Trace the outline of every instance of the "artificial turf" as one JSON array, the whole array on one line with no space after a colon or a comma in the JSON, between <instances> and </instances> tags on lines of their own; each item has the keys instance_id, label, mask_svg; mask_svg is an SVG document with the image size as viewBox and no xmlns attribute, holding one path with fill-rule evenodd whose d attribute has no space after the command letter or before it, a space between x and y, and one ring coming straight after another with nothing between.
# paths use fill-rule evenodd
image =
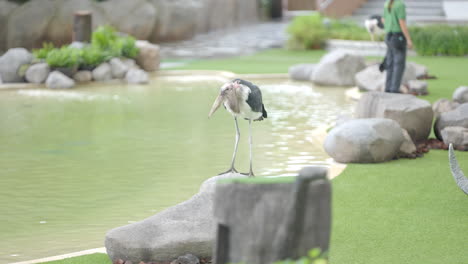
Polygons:
<instances>
[{"instance_id":1,"label":"artificial turf","mask_svg":"<svg viewBox=\"0 0 468 264\"><path fill-rule=\"evenodd\" d=\"M350 164L340 176L333 180L333 212L332 235L330 247L330 263L356 264L367 263L437 263L468 264L468 197L457 187L448 167L448 152L440 150L432 150L421 158L415 159L401 159L379 164ZM292 51L273 49L252 55L235 58L194 61L176 69L193 70L223 70L238 73L286 73L290 66L299 63L316 63L326 51ZM407 59L427 66L431 75L435 75L437 79L429 81L429 95L420 98L433 102L440 98L451 98L453 92L459 85L468 85L468 59L464 57L425 57L415 56ZM95 254L56 262L50 262L47 264L110 264L106 254ZM456 152L457 157L463 171L468 172L468 152Z\"/></svg>"}]
</instances>

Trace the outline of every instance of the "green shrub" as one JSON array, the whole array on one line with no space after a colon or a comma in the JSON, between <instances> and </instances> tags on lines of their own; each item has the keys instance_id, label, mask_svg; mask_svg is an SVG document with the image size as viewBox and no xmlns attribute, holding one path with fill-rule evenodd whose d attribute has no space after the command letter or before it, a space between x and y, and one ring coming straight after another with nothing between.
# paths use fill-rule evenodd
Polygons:
<instances>
[{"instance_id":1,"label":"green shrub","mask_svg":"<svg viewBox=\"0 0 468 264\"><path fill-rule=\"evenodd\" d=\"M122 52L122 56L130 58L135 58L138 54L139 50L136 46L136 39L130 36L126 36L128 37L121 38L122 45L121 48Z\"/></svg>"},{"instance_id":2,"label":"green shrub","mask_svg":"<svg viewBox=\"0 0 468 264\"><path fill-rule=\"evenodd\" d=\"M80 63L80 67L85 68L94 68L104 62L110 59L104 53L98 48L91 46L87 46L89 47L86 47L81 50Z\"/></svg>"},{"instance_id":3,"label":"green shrub","mask_svg":"<svg viewBox=\"0 0 468 264\"><path fill-rule=\"evenodd\" d=\"M132 36L121 37L112 27L108 26L100 26L93 32L91 40L91 45L101 50L108 58L124 56L126 57L133 58L138 55L138 49L135 44L135 40Z\"/></svg>"},{"instance_id":4,"label":"green shrub","mask_svg":"<svg viewBox=\"0 0 468 264\"><path fill-rule=\"evenodd\" d=\"M323 17L318 13L313 13L312 15L306 16L299 16L295 18L290 24L287 29L287 31L290 35L289 46L293 48L314 49L320 49L324 47L327 36L327 31L323 23Z\"/></svg>"},{"instance_id":5,"label":"green shrub","mask_svg":"<svg viewBox=\"0 0 468 264\"><path fill-rule=\"evenodd\" d=\"M468 26L433 25L427 26L411 27L410 32L416 52L420 55L427 56L441 55L460 56L468 55Z\"/></svg>"},{"instance_id":6,"label":"green shrub","mask_svg":"<svg viewBox=\"0 0 468 264\"><path fill-rule=\"evenodd\" d=\"M54 49L49 52L46 58L46 62L48 63L50 67L57 68L69 68L77 66L79 62L79 59L81 51L79 49L73 48L66 46L63 47L59 49Z\"/></svg>"},{"instance_id":7,"label":"green shrub","mask_svg":"<svg viewBox=\"0 0 468 264\"><path fill-rule=\"evenodd\" d=\"M323 48L327 39L363 40L370 40L369 34L367 32L364 28L351 21L343 21L327 18L318 13L313 13L308 16L297 16L290 24L287 30L290 35L288 43L289 47L295 49L318 49Z\"/></svg>"},{"instance_id":8,"label":"green shrub","mask_svg":"<svg viewBox=\"0 0 468 264\"><path fill-rule=\"evenodd\" d=\"M55 48L53 43L44 42L43 45L44 46L40 49L35 49L33 50L33 54L36 58L41 59L46 59L49 52L53 50Z\"/></svg>"}]
</instances>

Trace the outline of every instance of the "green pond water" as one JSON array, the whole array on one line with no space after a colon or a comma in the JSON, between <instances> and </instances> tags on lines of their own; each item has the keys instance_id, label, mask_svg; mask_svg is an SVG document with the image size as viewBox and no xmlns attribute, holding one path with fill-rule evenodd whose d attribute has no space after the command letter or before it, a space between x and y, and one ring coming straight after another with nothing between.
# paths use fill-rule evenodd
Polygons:
<instances>
[{"instance_id":1,"label":"green pond water","mask_svg":"<svg viewBox=\"0 0 468 264\"><path fill-rule=\"evenodd\" d=\"M196 193L202 181L229 168L234 144L235 133L233 118L222 108L209 120L207 115L221 85L225 80L192 76L188 79L175 76L155 79L147 86L130 86L119 84L93 85L66 91L55 91L42 89L0 90L0 263L14 262L67 253L103 246L105 234L109 229L141 220L187 199ZM295 83L284 79L252 80L261 87L269 119L253 123L254 171L258 177L295 175L302 166L313 165L329 166L331 160L312 137L312 131L317 127L332 123L338 115L352 112L353 103L345 99L344 89L316 88L306 83ZM248 122L240 120L241 138L236 168L243 172L248 172Z\"/></svg>"}]
</instances>

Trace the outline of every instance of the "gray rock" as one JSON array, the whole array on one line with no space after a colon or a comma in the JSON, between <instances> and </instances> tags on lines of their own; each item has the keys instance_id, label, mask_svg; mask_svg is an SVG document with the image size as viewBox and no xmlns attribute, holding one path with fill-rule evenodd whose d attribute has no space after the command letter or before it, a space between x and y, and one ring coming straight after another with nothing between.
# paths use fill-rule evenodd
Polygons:
<instances>
[{"instance_id":1,"label":"gray rock","mask_svg":"<svg viewBox=\"0 0 468 264\"><path fill-rule=\"evenodd\" d=\"M214 213L217 224L217 239L214 254L214 263L244 263L255 264L278 263L279 260L296 259L307 255L310 249L316 248L324 252L328 251L330 238L331 216L331 183L326 177L328 169L321 167L305 167L299 173L299 177L289 177L280 181L270 178L262 179L255 181L242 181L236 180L220 182L216 187Z\"/></svg>"},{"instance_id":2,"label":"gray rock","mask_svg":"<svg viewBox=\"0 0 468 264\"><path fill-rule=\"evenodd\" d=\"M2 81L1 73L0 75L0 84L3 84L3 79Z\"/></svg>"},{"instance_id":3,"label":"gray rock","mask_svg":"<svg viewBox=\"0 0 468 264\"><path fill-rule=\"evenodd\" d=\"M159 69L160 61L160 50L158 45L152 44L146 41L138 41L137 40L136 45L139 49L139 53L136 59L136 63L144 70L149 72L158 70Z\"/></svg>"},{"instance_id":4,"label":"gray rock","mask_svg":"<svg viewBox=\"0 0 468 264\"><path fill-rule=\"evenodd\" d=\"M466 177L461 169L455 156L454 150L452 145L449 145L449 163L451 171L456 183L464 193L468 195L468 178Z\"/></svg>"},{"instance_id":5,"label":"gray rock","mask_svg":"<svg viewBox=\"0 0 468 264\"><path fill-rule=\"evenodd\" d=\"M129 69L127 65L122 62L119 58L114 58L110 60L109 63L111 67L112 76L115 78L121 79L124 78Z\"/></svg>"},{"instance_id":6,"label":"gray rock","mask_svg":"<svg viewBox=\"0 0 468 264\"><path fill-rule=\"evenodd\" d=\"M405 72L407 76L406 75L406 80L415 80L428 75L428 70L426 66L418 64L414 62L407 62L406 64L406 68Z\"/></svg>"},{"instance_id":7,"label":"gray rock","mask_svg":"<svg viewBox=\"0 0 468 264\"><path fill-rule=\"evenodd\" d=\"M138 39L148 39L151 35L154 29L158 15L157 10L154 5L153 5L146 0L134 0L130 1L126 0L112 0L110 1L103 1L98 4L104 14L104 16L108 18L108 22L120 31L133 36Z\"/></svg>"},{"instance_id":8,"label":"gray rock","mask_svg":"<svg viewBox=\"0 0 468 264\"><path fill-rule=\"evenodd\" d=\"M131 84L146 84L149 82L149 78L148 73L140 69L129 69L127 73L125 79L126 77L126 81Z\"/></svg>"},{"instance_id":9,"label":"gray rock","mask_svg":"<svg viewBox=\"0 0 468 264\"><path fill-rule=\"evenodd\" d=\"M447 127L461 127L468 128L468 102L460 105L454 110L442 113L440 115L436 120L434 127L434 132L436 136L439 140L443 140L441 133L442 130Z\"/></svg>"},{"instance_id":10,"label":"gray rock","mask_svg":"<svg viewBox=\"0 0 468 264\"><path fill-rule=\"evenodd\" d=\"M419 95L426 95L428 94L428 90L427 89L428 85L426 81L414 80L409 80L408 83L409 93Z\"/></svg>"},{"instance_id":11,"label":"gray rock","mask_svg":"<svg viewBox=\"0 0 468 264\"><path fill-rule=\"evenodd\" d=\"M129 260L135 263L154 261L170 261L189 252L200 257L204 257L211 256L215 237L215 231L213 215L213 199L216 181L220 179L246 176L239 174L225 174L210 178L201 185L199 192L190 199L182 203L169 208L157 214L142 221L114 229L108 232L105 240L105 244L109 257L114 261L118 259Z\"/></svg>"},{"instance_id":12,"label":"gray rock","mask_svg":"<svg viewBox=\"0 0 468 264\"><path fill-rule=\"evenodd\" d=\"M80 83L84 83L92 81L93 77L92 72L90 71L78 71L78 72L74 74L73 78L76 82Z\"/></svg>"},{"instance_id":13,"label":"gray rock","mask_svg":"<svg viewBox=\"0 0 468 264\"><path fill-rule=\"evenodd\" d=\"M305 81L310 81L315 68L316 64L298 64L290 67L288 71L289 72L289 76L292 80Z\"/></svg>"},{"instance_id":14,"label":"gray rock","mask_svg":"<svg viewBox=\"0 0 468 264\"><path fill-rule=\"evenodd\" d=\"M121 61L130 69L139 69L141 68L137 65L135 60L134 59L126 58L121 58Z\"/></svg>"},{"instance_id":15,"label":"gray rock","mask_svg":"<svg viewBox=\"0 0 468 264\"><path fill-rule=\"evenodd\" d=\"M378 118L371 118L369 119L358 119L349 121L331 130L327 136L324 143L324 149L332 158L338 162L347 163L375 163L388 161L394 158L398 155L401 146L404 141L404 136L401 128L398 123L390 119Z\"/></svg>"},{"instance_id":16,"label":"gray rock","mask_svg":"<svg viewBox=\"0 0 468 264\"><path fill-rule=\"evenodd\" d=\"M441 132L441 137L442 135L443 140L446 145L453 144L455 148L462 150L468 150L468 128L456 126L448 126L450 127L445 127Z\"/></svg>"},{"instance_id":17,"label":"gray rock","mask_svg":"<svg viewBox=\"0 0 468 264\"><path fill-rule=\"evenodd\" d=\"M379 72L379 65L375 64L367 67L355 75L355 82L359 89L367 91L379 91L383 92L385 89L386 76L386 72ZM399 89L403 92L404 85L409 85L409 81L417 79L420 75L424 76L427 72L427 68L424 66L415 63L409 62L406 65L404 75L402 81L402 88Z\"/></svg>"},{"instance_id":18,"label":"gray rock","mask_svg":"<svg viewBox=\"0 0 468 264\"><path fill-rule=\"evenodd\" d=\"M385 88L385 82L386 78L385 74L380 72L379 70L379 66L377 65L372 65L368 67L359 72L355 75L355 82L357 86L360 90L371 91L379 91L383 92Z\"/></svg>"},{"instance_id":19,"label":"gray rock","mask_svg":"<svg viewBox=\"0 0 468 264\"><path fill-rule=\"evenodd\" d=\"M355 75L359 72L365 68L365 61L364 57L351 54L344 51L337 50L329 53L322 58L319 63L316 67L312 76L312 81L317 84L321 85L330 86L351 86L355 85Z\"/></svg>"},{"instance_id":20,"label":"gray rock","mask_svg":"<svg viewBox=\"0 0 468 264\"><path fill-rule=\"evenodd\" d=\"M48 64L46 63L37 63L39 64L34 64L32 65L27 69L25 77L28 82L37 84L44 83L48 76L50 72L50 68Z\"/></svg>"},{"instance_id":21,"label":"gray rock","mask_svg":"<svg viewBox=\"0 0 468 264\"><path fill-rule=\"evenodd\" d=\"M400 124L400 126L408 132L414 142L419 142L427 139L431 131L433 116L433 111L430 103L426 101L409 94L399 94L376 92L368 92L363 95L357 105L355 113L356 118L386 118L394 120Z\"/></svg>"},{"instance_id":22,"label":"gray rock","mask_svg":"<svg viewBox=\"0 0 468 264\"><path fill-rule=\"evenodd\" d=\"M454 101L462 104L464 103L468 103L468 86L460 86L462 87L458 87L453 94L453 99Z\"/></svg>"},{"instance_id":23,"label":"gray rock","mask_svg":"<svg viewBox=\"0 0 468 264\"><path fill-rule=\"evenodd\" d=\"M67 89L71 88L75 86L75 82L71 79L62 73L57 71L52 71L49 75L46 81L46 84L47 88L56 89Z\"/></svg>"},{"instance_id":24,"label":"gray rock","mask_svg":"<svg viewBox=\"0 0 468 264\"><path fill-rule=\"evenodd\" d=\"M415 145L407 131L404 129L402 129L404 140L401 146L400 147L400 156L406 156L415 153L417 149Z\"/></svg>"},{"instance_id":25,"label":"gray rock","mask_svg":"<svg viewBox=\"0 0 468 264\"><path fill-rule=\"evenodd\" d=\"M445 98L441 98L435 102L434 103L432 107L434 112L434 117L437 118L442 113L454 110L455 109L460 105L459 103L451 101L451 100Z\"/></svg>"},{"instance_id":26,"label":"gray rock","mask_svg":"<svg viewBox=\"0 0 468 264\"><path fill-rule=\"evenodd\" d=\"M171 264L200 264L199 258L192 254L187 254L179 257L175 260L170 263Z\"/></svg>"},{"instance_id":27,"label":"gray rock","mask_svg":"<svg viewBox=\"0 0 468 264\"><path fill-rule=\"evenodd\" d=\"M16 8L10 15L8 21L6 38L7 40L7 47L24 47L29 49L41 47L42 43L47 37L48 28L54 16L49 14L55 14L60 3L54 0L36 0L34 1L29 1ZM67 30L63 30L63 23L56 26L58 26L69 35L68 39L71 39L71 27ZM67 18L72 21L71 16Z\"/></svg>"},{"instance_id":28,"label":"gray rock","mask_svg":"<svg viewBox=\"0 0 468 264\"><path fill-rule=\"evenodd\" d=\"M0 74L2 77L3 82L7 83L11 83L22 82L24 81L22 77L17 73L22 65L31 63L33 56L30 52L23 48L15 48L7 51L4 55L0 57Z\"/></svg>"},{"instance_id":29,"label":"gray rock","mask_svg":"<svg viewBox=\"0 0 468 264\"><path fill-rule=\"evenodd\" d=\"M79 49L83 49L85 47L89 45L89 44L83 42L75 41L73 42L68 46L71 48Z\"/></svg>"},{"instance_id":30,"label":"gray rock","mask_svg":"<svg viewBox=\"0 0 468 264\"><path fill-rule=\"evenodd\" d=\"M112 79L112 74L111 65L110 67L109 63L102 63L102 64L95 68L92 72L93 79L96 81L107 81Z\"/></svg>"},{"instance_id":31,"label":"gray rock","mask_svg":"<svg viewBox=\"0 0 468 264\"><path fill-rule=\"evenodd\" d=\"M17 3L9 1L2 0L1 2L0 0L0 36L2 36L0 39L0 53L8 48L7 47L7 42L6 44L7 38L6 39L7 34L7 30L8 18L10 14L15 9L19 6Z\"/></svg>"}]
</instances>

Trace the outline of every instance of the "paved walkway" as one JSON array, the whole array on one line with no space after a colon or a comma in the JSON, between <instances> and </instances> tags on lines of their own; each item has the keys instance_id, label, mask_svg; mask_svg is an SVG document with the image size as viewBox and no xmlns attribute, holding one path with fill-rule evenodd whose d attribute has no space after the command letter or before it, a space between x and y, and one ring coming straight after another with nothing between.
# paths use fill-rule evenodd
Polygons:
<instances>
[{"instance_id":1,"label":"paved walkway","mask_svg":"<svg viewBox=\"0 0 468 264\"><path fill-rule=\"evenodd\" d=\"M281 21L277 22L267 22L254 25L249 25L244 27L221 31L217 31L204 34L200 34L189 40L172 43L161 43L160 45L162 58L167 59L190 59L227 57L251 54L258 51L271 48L278 48L283 47L286 42L287 38L286 28L289 21Z\"/></svg>"}]
</instances>

